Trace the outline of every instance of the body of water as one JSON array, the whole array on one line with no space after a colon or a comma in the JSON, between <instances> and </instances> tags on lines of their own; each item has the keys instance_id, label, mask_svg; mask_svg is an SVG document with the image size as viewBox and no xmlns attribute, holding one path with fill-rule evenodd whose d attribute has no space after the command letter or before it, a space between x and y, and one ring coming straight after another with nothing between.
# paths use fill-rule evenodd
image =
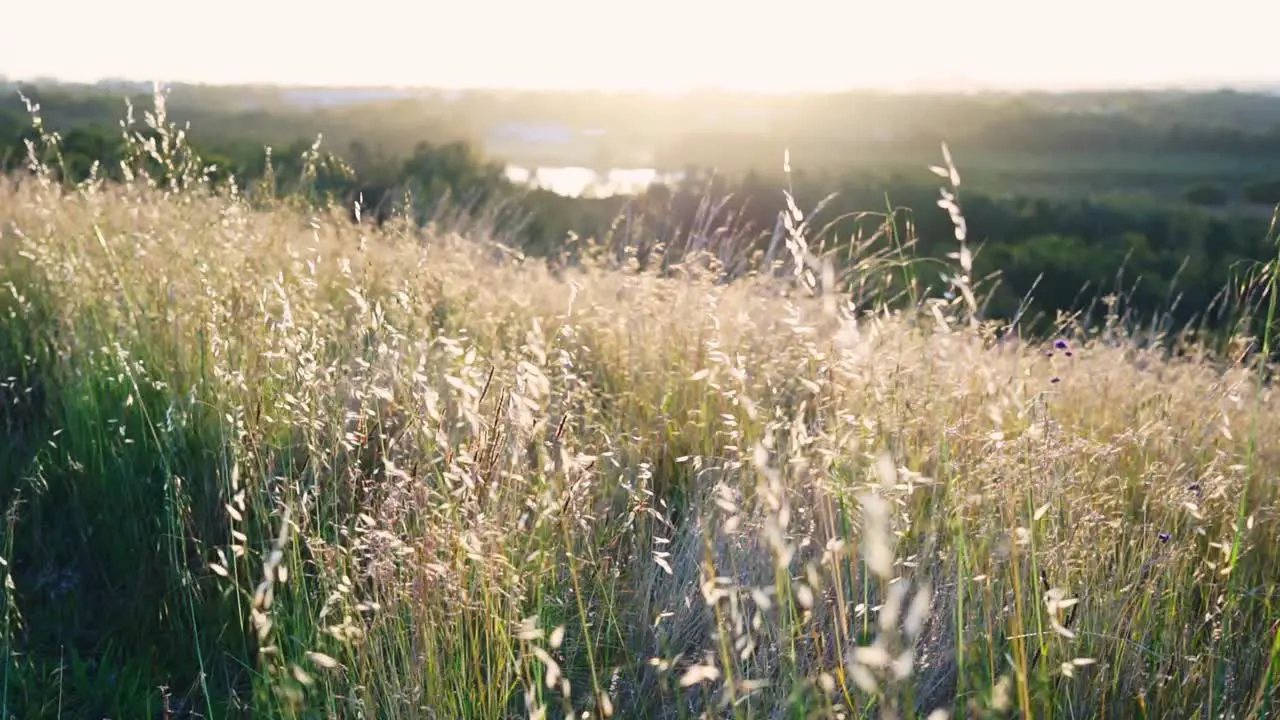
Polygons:
<instances>
[{"instance_id":1,"label":"body of water","mask_svg":"<svg viewBox=\"0 0 1280 720\"><path fill-rule=\"evenodd\" d=\"M514 183L543 189L570 197L606 197L618 195L632 195L642 193L653 183L666 184L675 183L682 179L684 173L663 173L651 168L612 169L602 172L583 167L541 167L533 169L512 165L506 167L506 177Z\"/></svg>"}]
</instances>

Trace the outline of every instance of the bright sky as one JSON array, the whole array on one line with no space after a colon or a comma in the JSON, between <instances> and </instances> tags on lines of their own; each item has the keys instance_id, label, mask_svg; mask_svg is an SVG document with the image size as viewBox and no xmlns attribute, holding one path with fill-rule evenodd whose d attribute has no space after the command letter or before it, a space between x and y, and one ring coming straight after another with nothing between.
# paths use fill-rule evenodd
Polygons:
<instances>
[{"instance_id":1,"label":"bright sky","mask_svg":"<svg viewBox=\"0 0 1280 720\"><path fill-rule=\"evenodd\" d=\"M1280 0L1072 0L776 0L402 0L217 0L198 3L180 0L15 0L3 11L6 30L0 44L0 73L13 78L52 76L71 81L118 77L137 80L382 85L484 86L672 90L712 87L774 91L951 84L1041 86L1280 82L1280 57L1275 33L1280 24Z\"/></svg>"}]
</instances>

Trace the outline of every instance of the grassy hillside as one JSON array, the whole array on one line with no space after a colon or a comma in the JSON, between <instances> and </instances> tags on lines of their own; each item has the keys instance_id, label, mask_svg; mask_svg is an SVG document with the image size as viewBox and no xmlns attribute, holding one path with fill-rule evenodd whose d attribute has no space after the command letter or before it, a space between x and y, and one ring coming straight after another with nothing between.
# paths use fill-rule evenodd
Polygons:
<instances>
[{"instance_id":1,"label":"grassy hillside","mask_svg":"<svg viewBox=\"0 0 1280 720\"><path fill-rule=\"evenodd\" d=\"M403 211L424 226L481 207L501 217L503 238L529 256L575 256L582 245L567 238L635 248L642 259L671 255L690 240L715 246L734 274L736 260L776 246L780 214L790 212L782 187L812 216L809 243L843 269L849 248L891 228L918 260L944 261L955 245L949 213L937 207L936 177L926 168L937 161L941 135L964 168L964 202L976 276L990 281L984 315L1019 322L1022 333L1051 331L1057 310L1085 311L1081 324L1101 323L1098 300L1106 293L1122 295L1128 315L1175 331L1188 326L1222 329L1221 289L1239 284L1242 271L1276 256L1267 227L1280 196L1279 134L1263 132L1268 107L1280 108L1280 99L1246 95L1132 96L1063 95L1060 107L979 98L906 96L867 107L866 125L841 125L856 97L832 98L825 107L804 96L770 102L775 112L795 113L796 134L742 135L720 121L668 118L667 125L702 130L671 162L685 166L699 158L711 164L632 196L573 199L508 181L501 161L466 143L443 142L451 135L399 107L363 102L313 112L268 102L248 119L234 109L263 101L257 91L176 88L171 96L138 97L133 113L125 113L124 99L105 90L32 88L30 110L16 92L0 106L0 170L25 171L32 154L70 184L100 177L124 181L122 166L164 149L163 125L196 151L220 184L234 179L243 194L333 199L378 220ZM479 114L454 118L465 127L555 119L553 95L516 96L494 106L483 95L457 100ZM891 122L912 106L920 111L907 140L864 147L880 122ZM935 281L935 263L916 276L925 286ZM784 173L780 159L789 148L795 172ZM654 99L648 113L661 112L667 101ZM1154 123L1153 102L1169 115ZM572 95L559 112L573 116ZM882 222L885 212L898 216L890 228ZM1234 117L1224 128L1203 123ZM151 171L166 172L152 157Z\"/></svg>"},{"instance_id":2,"label":"grassy hillside","mask_svg":"<svg viewBox=\"0 0 1280 720\"><path fill-rule=\"evenodd\" d=\"M1144 349L1114 323L1036 346L971 320L963 282L954 301L922 302L910 310L876 310L875 288L888 260L872 251L855 267L867 289L855 314L840 296L809 297L806 284L750 278L727 284L707 281L696 259L660 277L620 262L558 269L519 258L481 228L356 227L341 213L306 215L286 205L261 208L187 178L171 186L87 184L69 192L30 178L0 186L0 416L8 441L0 451L0 501L4 508L0 717L425 718L593 717L1265 717L1276 713L1280 664L1280 518L1274 479L1280 466L1280 403L1245 348L1269 350L1270 338L1239 338L1230 357Z\"/></svg>"}]
</instances>

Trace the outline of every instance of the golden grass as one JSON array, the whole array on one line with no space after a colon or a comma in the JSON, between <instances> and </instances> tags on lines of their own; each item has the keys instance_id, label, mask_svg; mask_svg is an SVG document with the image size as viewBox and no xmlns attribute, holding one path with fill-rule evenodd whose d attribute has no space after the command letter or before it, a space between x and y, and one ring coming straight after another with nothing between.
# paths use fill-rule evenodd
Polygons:
<instances>
[{"instance_id":1,"label":"golden grass","mask_svg":"<svg viewBox=\"0 0 1280 720\"><path fill-rule=\"evenodd\" d=\"M1253 368L1139 349L1114 328L1052 345L1000 342L953 311L851 313L816 299L782 298L775 280L714 284L695 273L670 277L586 266L553 276L539 263L496 254L481 237L369 231L334 215L251 211L242 200L193 191L95 186L65 194L34 182L0 187L0 282L5 292L0 358L11 385L3 499L8 503L5 688L1 715L141 716L150 701L218 717L699 717L1265 716L1275 711L1280 423L1275 395ZM69 616L52 605L67 597L96 606ZM71 578L59 595L40 579L52 573ZM114 682L104 680L106 657L120 664ZM137 608L127 620L106 611Z\"/></svg>"}]
</instances>

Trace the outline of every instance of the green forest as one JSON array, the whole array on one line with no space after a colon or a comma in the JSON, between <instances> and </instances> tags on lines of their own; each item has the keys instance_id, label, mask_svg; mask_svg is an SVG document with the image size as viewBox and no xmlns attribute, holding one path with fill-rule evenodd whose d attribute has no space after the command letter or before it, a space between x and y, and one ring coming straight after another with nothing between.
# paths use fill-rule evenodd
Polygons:
<instances>
[{"instance_id":1,"label":"green forest","mask_svg":"<svg viewBox=\"0 0 1280 720\"><path fill-rule=\"evenodd\" d=\"M904 290L940 282L932 263L956 251L952 217L937 204L946 178L933 173L945 142L963 179L956 192L975 252L974 275L989 285L989 317L1018 320L1028 333L1049 327L1059 311L1103 312L1106 297L1117 297L1135 323L1156 323L1161 330L1218 322L1254 263L1273 257L1272 212L1280 199L1280 97L1247 93L1136 92L951 96L860 93L792 98L710 95L665 99L603 94L472 92L309 102L289 89L176 87L163 96L167 122L183 130L212 178L275 196L290 195L341 203L381 222L411 206L415 223L425 224L444 210L489 214L526 253L568 262L592 244L651 261L651 248L688 247L701 242L732 270L734 259L770 251L790 196L803 214L819 248L843 268L856 267L860 255L901 253L919 269L895 279ZM64 181L81 183L92 174L118 180L126 119L146 136L156 97L141 89L59 85L14 87L0 104L0 160L10 172L26 167L29 140L38 153L49 151L32 119L35 110L45 132L57 132ZM503 173L506 162L597 167L646 163L658 171L682 173L683 180L630 197L569 197L516 185ZM507 126L524 123L561 127L572 139L558 144L494 138Z\"/></svg>"}]
</instances>

